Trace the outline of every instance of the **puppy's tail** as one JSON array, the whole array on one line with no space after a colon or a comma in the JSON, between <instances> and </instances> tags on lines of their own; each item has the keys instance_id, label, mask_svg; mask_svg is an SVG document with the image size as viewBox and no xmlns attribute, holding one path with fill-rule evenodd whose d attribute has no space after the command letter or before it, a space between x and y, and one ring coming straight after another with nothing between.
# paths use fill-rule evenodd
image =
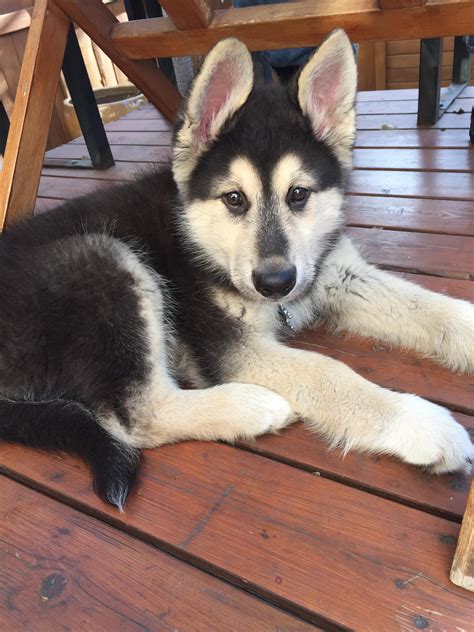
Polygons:
<instances>
[{"instance_id":1,"label":"puppy's tail","mask_svg":"<svg viewBox=\"0 0 474 632\"><path fill-rule=\"evenodd\" d=\"M93 413L76 402L62 399L40 402L4 399L0 398L0 439L15 442L34 447L52 450L61 450L78 455L87 462L93 473L95 491L102 499L122 510L129 492L137 476L140 458L139 450L120 442L114 438L101 426Z\"/></svg>"}]
</instances>

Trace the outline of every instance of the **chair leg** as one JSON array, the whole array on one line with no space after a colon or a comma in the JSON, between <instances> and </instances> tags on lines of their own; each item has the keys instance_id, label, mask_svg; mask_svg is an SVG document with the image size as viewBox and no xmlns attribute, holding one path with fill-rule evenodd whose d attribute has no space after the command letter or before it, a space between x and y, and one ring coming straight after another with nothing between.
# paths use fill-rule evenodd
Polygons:
<instances>
[{"instance_id":1,"label":"chair leg","mask_svg":"<svg viewBox=\"0 0 474 632\"><path fill-rule=\"evenodd\" d=\"M36 0L20 75L2 169L0 176L0 231L6 226L32 214L38 189L46 144L70 23L69 18L55 6L49 4L48 0Z\"/></svg>"},{"instance_id":2,"label":"chair leg","mask_svg":"<svg viewBox=\"0 0 474 632\"><path fill-rule=\"evenodd\" d=\"M7 138L8 136L10 124L8 116L2 101L0 101L0 154L3 155L5 151Z\"/></svg>"},{"instance_id":3,"label":"chair leg","mask_svg":"<svg viewBox=\"0 0 474 632\"><path fill-rule=\"evenodd\" d=\"M466 508L463 519L460 533L451 570L450 578L453 583L470 591L474 591L474 481L471 486Z\"/></svg>"},{"instance_id":4,"label":"chair leg","mask_svg":"<svg viewBox=\"0 0 474 632\"><path fill-rule=\"evenodd\" d=\"M442 64L443 41L442 38L421 39L420 48L419 92L418 103L418 114L417 125L434 125L440 116L440 99Z\"/></svg>"},{"instance_id":5,"label":"chair leg","mask_svg":"<svg viewBox=\"0 0 474 632\"><path fill-rule=\"evenodd\" d=\"M89 153L93 167L97 169L108 169L114 165L114 161L107 137L90 81L73 25L71 23L62 67L66 83L70 92L71 98Z\"/></svg>"}]
</instances>

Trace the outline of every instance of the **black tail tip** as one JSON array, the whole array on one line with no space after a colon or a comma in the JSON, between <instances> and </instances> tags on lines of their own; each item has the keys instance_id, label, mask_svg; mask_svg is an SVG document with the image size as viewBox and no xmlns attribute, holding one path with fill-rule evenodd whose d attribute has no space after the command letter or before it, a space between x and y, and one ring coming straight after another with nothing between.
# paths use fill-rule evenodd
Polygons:
<instances>
[{"instance_id":1,"label":"black tail tip","mask_svg":"<svg viewBox=\"0 0 474 632\"><path fill-rule=\"evenodd\" d=\"M118 508L120 512L124 511L126 501L137 479L140 463L140 454L139 450L126 446L120 445L114 442L112 449L107 459L101 459L99 463L93 468L94 476L94 489L98 496L107 503Z\"/></svg>"}]
</instances>

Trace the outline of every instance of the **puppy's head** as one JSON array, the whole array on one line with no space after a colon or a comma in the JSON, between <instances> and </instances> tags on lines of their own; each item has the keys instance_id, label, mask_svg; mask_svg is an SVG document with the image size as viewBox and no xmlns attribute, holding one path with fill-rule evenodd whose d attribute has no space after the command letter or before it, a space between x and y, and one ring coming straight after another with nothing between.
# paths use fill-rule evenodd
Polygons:
<instances>
[{"instance_id":1,"label":"puppy's head","mask_svg":"<svg viewBox=\"0 0 474 632\"><path fill-rule=\"evenodd\" d=\"M320 46L287 89L280 86L254 88L252 59L246 47L236 39L222 40L207 56L194 82L176 128L173 152L173 172L184 203L183 229L194 251L200 260L228 279L246 297L257 300L293 300L309 289L330 241L343 222L342 206L345 177L350 165L355 129L354 105L357 79L356 66L351 45L345 33L339 30L332 33Z\"/></svg>"}]
</instances>

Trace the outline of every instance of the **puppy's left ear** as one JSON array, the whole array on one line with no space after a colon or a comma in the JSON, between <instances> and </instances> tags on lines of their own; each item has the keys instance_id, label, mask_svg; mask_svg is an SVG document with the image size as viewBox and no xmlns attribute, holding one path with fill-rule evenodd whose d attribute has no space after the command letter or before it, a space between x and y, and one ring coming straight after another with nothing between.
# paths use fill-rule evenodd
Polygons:
<instances>
[{"instance_id":1,"label":"puppy's left ear","mask_svg":"<svg viewBox=\"0 0 474 632\"><path fill-rule=\"evenodd\" d=\"M300 72L297 81L297 99L302 112L310 119L315 136L331 145L336 151L340 149L344 153L350 151L355 137L355 113L354 108L357 85L357 68L351 43L344 30L338 29L330 34L319 47Z\"/></svg>"}]
</instances>

